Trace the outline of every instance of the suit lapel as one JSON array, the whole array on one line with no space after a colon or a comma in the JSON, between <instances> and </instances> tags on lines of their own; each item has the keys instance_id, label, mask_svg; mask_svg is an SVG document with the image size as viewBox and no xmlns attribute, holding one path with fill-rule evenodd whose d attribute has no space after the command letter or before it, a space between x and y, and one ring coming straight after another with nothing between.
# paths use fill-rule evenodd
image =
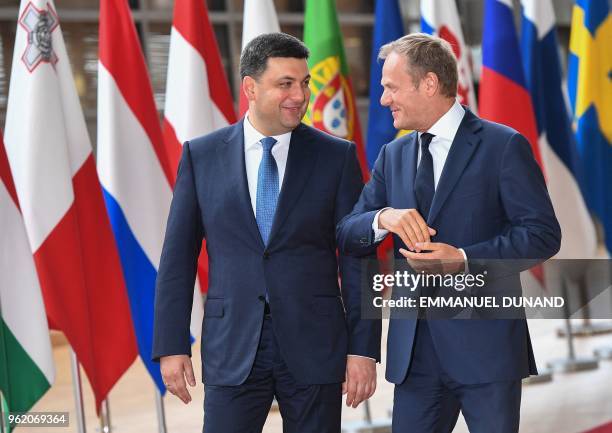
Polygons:
<instances>
[{"instance_id":1,"label":"suit lapel","mask_svg":"<svg viewBox=\"0 0 612 433\"><path fill-rule=\"evenodd\" d=\"M429 226L431 226L470 160L480 142L480 138L476 133L481 127L481 121L467 108L466 113L463 119L452 144L441 175L433 200L427 222Z\"/></svg>"},{"instance_id":2,"label":"suit lapel","mask_svg":"<svg viewBox=\"0 0 612 433\"><path fill-rule=\"evenodd\" d=\"M243 119L231 127L221 146L218 147L218 154L221 160L221 167L227 170L228 178L236 180L232 183L229 183L226 192L233 202L234 201L239 211L236 217L242 219L242 224L247 230L259 248L263 249L264 245L257 224L251 203L246 174L244 143Z\"/></svg>"},{"instance_id":3,"label":"suit lapel","mask_svg":"<svg viewBox=\"0 0 612 433\"><path fill-rule=\"evenodd\" d=\"M269 239L269 245L273 242L276 234L288 216L291 210L300 196L314 168L316 157L316 153L312 144L308 140L310 133L305 125L301 124L292 132L289 150L286 168L273 223Z\"/></svg>"}]
</instances>

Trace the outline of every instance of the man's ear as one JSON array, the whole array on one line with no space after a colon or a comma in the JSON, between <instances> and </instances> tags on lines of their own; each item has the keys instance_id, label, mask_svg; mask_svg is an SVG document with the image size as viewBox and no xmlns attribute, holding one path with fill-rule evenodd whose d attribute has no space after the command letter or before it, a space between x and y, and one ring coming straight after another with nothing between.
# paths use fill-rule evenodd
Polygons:
<instances>
[{"instance_id":1,"label":"man's ear","mask_svg":"<svg viewBox=\"0 0 612 433\"><path fill-rule=\"evenodd\" d=\"M426 92L428 96L434 96L439 90L440 85L439 80L436 74L432 72L428 72L423 79L423 83L425 87Z\"/></svg>"},{"instance_id":2,"label":"man's ear","mask_svg":"<svg viewBox=\"0 0 612 433\"><path fill-rule=\"evenodd\" d=\"M242 81L242 89L248 101L251 101L255 99L255 87L256 83L254 79L250 76L245 76Z\"/></svg>"}]
</instances>

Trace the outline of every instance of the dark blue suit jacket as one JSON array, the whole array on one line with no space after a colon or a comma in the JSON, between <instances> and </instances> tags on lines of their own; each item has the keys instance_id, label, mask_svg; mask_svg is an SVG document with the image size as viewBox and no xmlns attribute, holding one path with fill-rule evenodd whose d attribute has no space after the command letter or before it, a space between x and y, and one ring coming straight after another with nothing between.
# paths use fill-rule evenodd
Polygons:
<instances>
[{"instance_id":1,"label":"dark blue suit jacket","mask_svg":"<svg viewBox=\"0 0 612 433\"><path fill-rule=\"evenodd\" d=\"M561 234L547 191L543 176L526 139L510 128L481 119L467 110L450 150L438 184L427 223L438 231L433 240L464 249L470 263L477 267L477 259L529 259L544 260L554 255L559 249ZM436 351L446 372L459 383L468 384L520 379L536 372L526 320L430 320L429 326ZM373 240L372 222L376 212L387 206L399 209L417 208L414 190L418 146L417 133L413 132L384 146L375 164L371 180L365 187L353 211L338 225L337 234L340 251L357 256L372 253L378 245ZM416 324L415 318L392 320L389 326L388 342L387 379L398 384L403 382L410 363ZM488 289L510 292L520 287L519 272L524 269L523 262L514 262L512 271L487 280ZM404 243L394 235L395 257L403 259L398 250ZM393 296L399 296L402 292L394 289Z\"/></svg>"},{"instance_id":2,"label":"dark blue suit jacket","mask_svg":"<svg viewBox=\"0 0 612 433\"><path fill-rule=\"evenodd\" d=\"M338 383L344 381L347 352L380 359L381 322L360 320L360 259L337 254L335 226L352 208L364 187L354 144L334 137L302 124L292 132L286 170L268 246L264 245L257 226L249 195L245 166L243 126L242 122L185 143L170 212L157 280L156 292L153 358L174 354L190 354L189 323L197 261L203 237L206 241L209 264L209 283L202 333L203 380L210 385L238 385L246 380L255 357L262 325L266 287L268 292L273 326L283 358L297 381L306 384ZM342 277L342 291L339 286L338 268Z\"/></svg>"}]
</instances>

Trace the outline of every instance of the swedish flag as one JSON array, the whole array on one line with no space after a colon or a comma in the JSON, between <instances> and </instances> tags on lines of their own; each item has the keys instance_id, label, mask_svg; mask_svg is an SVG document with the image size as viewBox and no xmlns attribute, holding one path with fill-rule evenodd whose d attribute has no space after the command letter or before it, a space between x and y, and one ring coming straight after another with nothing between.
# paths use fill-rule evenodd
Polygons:
<instances>
[{"instance_id":1,"label":"swedish flag","mask_svg":"<svg viewBox=\"0 0 612 433\"><path fill-rule=\"evenodd\" d=\"M569 93L580 158L584 168L584 174L581 183L587 204L603 225L606 235L606 247L612 252L612 16L607 0L577 0L573 10L568 68L568 81Z\"/></svg>"}]
</instances>

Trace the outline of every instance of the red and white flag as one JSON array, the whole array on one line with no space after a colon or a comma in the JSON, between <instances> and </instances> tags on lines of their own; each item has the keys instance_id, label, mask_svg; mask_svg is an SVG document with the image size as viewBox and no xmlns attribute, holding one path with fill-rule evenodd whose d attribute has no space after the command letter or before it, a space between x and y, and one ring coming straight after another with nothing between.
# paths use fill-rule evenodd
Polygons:
<instances>
[{"instance_id":1,"label":"red and white flag","mask_svg":"<svg viewBox=\"0 0 612 433\"><path fill-rule=\"evenodd\" d=\"M5 143L13 177L40 283L50 326L64 332L84 369L94 392L98 409L110 390L136 357L136 344L120 261L107 215L97 175L91 146L53 0L22 0L20 7L15 43L6 119Z\"/></svg>"},{"instance_id":2,"label":"red and white flag","mask_svg":"<svg viewBox=\"0 0 612 433\"><path fill-rule=\"evenodd\" d=\"M269 33L280 32L280 27L274 4L272 0L245 0L244 3L242 40L242 49L254 38L262 34ZM240 116L244 115L248 109L248 102L242 89L239 89L239 112Z\"/></svg>"},{"instance_id":3,"label":"red and white flag","mask_svg":"<svg viewBox=\"0 0 612 433\"><path fill-rule=\"evenodd\" d=\"M163 128L163 134L174 183L183 144L186 141L226 126L236 121L232 95L222 63L214 31L209 19L205 3L200 0L176 0L171 34ZM204 243L198 265L198 280L202 291L206 291L208 280L208 266Z\"/></svg>"}]
</instances>

